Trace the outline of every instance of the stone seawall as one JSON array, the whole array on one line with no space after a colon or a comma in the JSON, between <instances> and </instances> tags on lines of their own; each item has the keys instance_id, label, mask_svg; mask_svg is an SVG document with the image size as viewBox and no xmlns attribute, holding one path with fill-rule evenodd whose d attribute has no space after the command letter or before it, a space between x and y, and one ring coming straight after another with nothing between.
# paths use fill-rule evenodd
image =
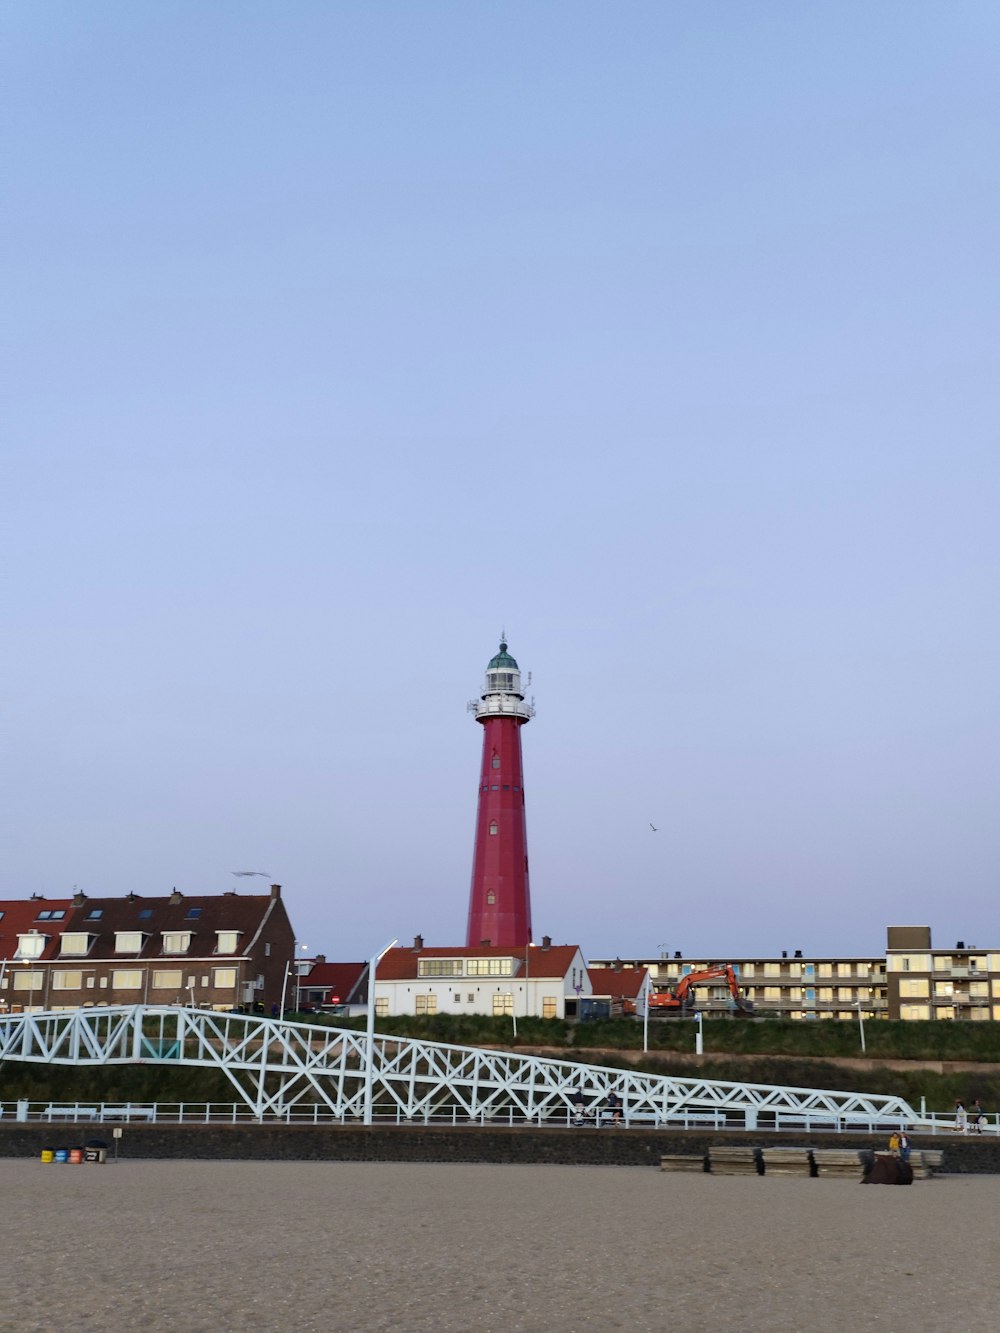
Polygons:
<instances>
[{"instance_id":1,"label":"stone seawall","mask_svg":"<svg viewBox=\"0 0 1000 1333\"><path fill-rule=\"evenodd\" d=\"M396 1162L658 1166L661 1154L703 1155L713 1143L728 1145L885 1148L885 1140L876 1136L821 1134L754 1134L743 1131L730 1132L567 1129L401 1126L365 1128L361 1126L199 1125L124 1125L119 1156L132 1159ZM15 1124L0 1125L0 1157L37 1157L44 1147L76 1146L97 1137L112 1145L112 1124ZM944 1170L951 1173L1000 1174L1000 1139L952 1136L914 1136L912 1146L944 1150Z\"/></svg>"}]
</instances>

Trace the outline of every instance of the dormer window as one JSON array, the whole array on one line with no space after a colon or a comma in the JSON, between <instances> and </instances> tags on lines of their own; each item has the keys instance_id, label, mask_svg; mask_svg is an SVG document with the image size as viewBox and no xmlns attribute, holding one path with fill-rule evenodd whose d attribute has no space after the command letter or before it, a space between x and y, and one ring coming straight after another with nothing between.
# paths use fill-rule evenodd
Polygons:
<instances>
[{"instance_id":1,"label":"dormer window","mask_svg":"<svg viewBox=\"0 0 1000 1333\"><path fill-rule=\"evenodd\" d=\"M239 949L239 939L241 931L217 931L217 941L216 952L220 954L229 954L236 953Z\"/></svg>"},{"instance_id":2,"label":"dormer window","mask_svg":"<svg viewBox=\"0 0 1000 1333\"><path fill-rule=\"evenodd\" d=\"M134 954L140 953L147 937L142 931L117 931L115 935L115 952L119 954L129 953Z\"/></svg>"},{"instance_id":3,"label":"dormer window","mask_svg":"<svg viewBox=\"0 0 1000 1333\"><path fill-rule=\"evenodd\" d=\"M41 957L49 937L36 931L18 935L19 945L14 957L24 959L36 959Z\"/></svg>"},{"instance_id":4,"label":"dormer window","mask_svg":"<svg viewBox=\"0 0 1000 1333\"><path fill-rule=\"evenodd\" d=\"M190 946L192 932L188 931L163 932L163 954L183 954L187 952Z\"/></svg>"},{"instance_id":5,"label":"dormer window","mask_svg":"<svg viewBox=\"0 0 1000 1333\"><path fill-rule=\"evenodd\" d=\"M194 906L189 907L185 915L187 920L196 920L201 917L203 909L201 907Z\"/></svg>"},{"instance_id":6,"label":"dormer window","mask_svg":"<svg viewBox=\"0 0 1000 1333\"><path fill-rule=\"evenodd\" d=\"M89 951L94 938L93 934L86 932L66 932L60 938L60 956L79 957L85 956Z\"/></svg>"}]
</instances>

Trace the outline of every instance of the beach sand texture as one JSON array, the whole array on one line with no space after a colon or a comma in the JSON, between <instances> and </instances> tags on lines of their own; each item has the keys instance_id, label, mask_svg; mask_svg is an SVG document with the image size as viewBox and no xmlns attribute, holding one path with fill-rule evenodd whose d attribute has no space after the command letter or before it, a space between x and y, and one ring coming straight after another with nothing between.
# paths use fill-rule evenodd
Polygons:
<instances>
[{"instance_id":1,"label":"beach sand texture","mask_svg":"<svg viewBox=\"0 0 1000 1333\"><path fill-rule=\"evenodd\" d=\"M906 1188L864 1187L850 1180L669 1175L647 1168L327 1163L145 1162L73 1166L0 1159L2 1198L2 1330L200 1331L205 1330L647 1330L668 1328L791 1331L979 1329L996 1326L1000 1306L1000 1177L942 1177Z\"/></svg>"}]
</instances>

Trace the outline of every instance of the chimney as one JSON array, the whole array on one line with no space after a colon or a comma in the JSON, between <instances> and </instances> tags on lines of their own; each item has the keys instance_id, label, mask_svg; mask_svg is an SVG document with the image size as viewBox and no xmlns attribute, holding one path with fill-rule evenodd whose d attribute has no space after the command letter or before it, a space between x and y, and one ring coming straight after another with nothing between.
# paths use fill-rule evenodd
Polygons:
<instances>
[{"instance_id":1,"label":"chimney","mask_svg":"<svg viewBox=\"0 0 1000 1333\"><path fill-rule=\"evenodd\" d=\"M682 956L681 951L677 950L674 953L674 959L680 960Z\"/></svg>"},{"instance_id":2,"label":"chimney","mask_svg":"<svg viewBox=\"0 0 1000 1333\"><path fill-rule=\"evenodd\" d=\"M44 900L44 895L36 893L32 893L30 901L35 901Z\"/></svg>"},{"instance_id":3,"label":"chimney","mask_svg":"<svg viewBox=\"0 0 1000 1333\"><path fill-rule=\"evenodd\" d=\"M78 891L73 895L72 904L75 907L80 907L84 905L88 896L83 891Z\"/></svg>"},{"instance_id":4,"label":"chimney","mask_svg":"<svg viewBox=\"0 0 1000 1333\"><path fill-rule=\"evenodd\" d=\"M552 944L551 937L547 935L543 935L541 947L545 950L550 949Z\"/></svg>"},{"instance_id":5,"label":"chimney","mask_svg":"<svg viewBox=\"0 0 1000 1333\"><path fill-rule=\"evenodd\" d=\"M327 961L325 954L317 954L315 960L315 965L325 964Z\"/></svg>"},{"instance_id":6,"label":"chimney","mask_svg":"<svg viewBox=\"0 0 1000 1333\"><path fill-rule=\"evenodd\" d=\"M797 959L801 959L803 956L801 948L794 951L794 957Z\"/></svg>"},{"instance_id":7,"label":"chimney","mask_svg":"<svg viewBox=\"0 0 1000 1333\"><path fill-rule=\"evenodd\" d=\"M965 950L965 941L957 941L955 946L957 950Z\"/></svg>"},{"instance_id":8,"label":"chimney","mask_svg":"<svg viewBox=\"0 0 1000 1333\"><path fill-rule=\"evenodd\" d=\"M278 899L281 895L281 884L272 884L270 887L270 897L273 899Z\"/></svg>"},{"instance_id":9,"label":"chimney","mask_svg":"<svg viewBox=\"0 0 1000 1333\"><path fill-rule=\"evenodd\" d=\"M620 957L616 957L613 966L613 970L617 972L622 971L623 967L622 961Z\"/></svg>"},{"instance_id":10,"label":"chimney","mask_svg":"<svg viewBox=\"0 0 1000 1333\"><path fill-rule=\"evenodd\" d=\"M783 959L787 959L788 953L787 955L787 950L782 950L781 952L781 956Z\"/></svg>"},{"instance_id":11,"label":"chimney","mask_svg":"<svg viewBox=\"0 0 1000 1333\"><path fill-rule=\"evenodd\" d=\"M134 902L136 898L136 894L130 891L126 897L126 901L130 902Z\"/></svg>"},{"instance_id":12,"label":"chimney","mask_svg":"<svg viewBox=\"0 0 1000 1333\"><path fill-rule=\"evenodd\" d=\"M419 952L423 950L424 946L424 938L419 934L414 937L413 950L415 952Z\"/></svg>"},{"instance_id":13,"label":"chimney","mask_svg":"<svg viewBox=\"0 0 1000 1333\"><path fill-rule=\"evenodd\" d=\"M168 901L170 905L179 905L183 900L184 895L174 887Z\"/></svg>"}]
</instances>

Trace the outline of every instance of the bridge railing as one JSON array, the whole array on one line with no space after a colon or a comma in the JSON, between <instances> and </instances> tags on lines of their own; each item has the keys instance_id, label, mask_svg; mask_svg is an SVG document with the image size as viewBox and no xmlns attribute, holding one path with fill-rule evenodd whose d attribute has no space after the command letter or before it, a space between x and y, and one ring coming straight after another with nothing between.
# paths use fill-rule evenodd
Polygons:
<instances>
[{"instance_id":1,"label":"bridge railing","mask_svg":"<svg viewBox=\"0 0 1000 1333\"><path fill-rule=\"evenodd\" d=\"M231 1125L266 1123L270 1124L347 1126L361 1124L361 1117L345 1111L339 1113L317 1103L299 1103L260 1117L244 1102L54 1102L21 1100L0 1102L0 1126L18 1122L86 1126L152 1124L200 1124ZM564 1127L613 1128L612 1113L604 1107L586 1109L582 1116L573 1108L563 1108L527 1118L510 1107L470 1117L463 1106L439 1106L432 1112L411 1117L399 1108L373 1115L374 1124L505 1127ZM876 1117L787 1114L779 1111L762 1119L754 1133L790 1132L887 1133L900 1127L897 1120ZM618 1124L625 1128L676 1130L743 1130L743 1116L733 1111L694 1109L664 1116L646 1113L624 1114ZM955 1122L952 1114L927 1114L911 1127L917 1133L955 1135ZM1000 1115L990 1115L984 1133L1000 1136Z\"/></svg>"}]
</instances>

